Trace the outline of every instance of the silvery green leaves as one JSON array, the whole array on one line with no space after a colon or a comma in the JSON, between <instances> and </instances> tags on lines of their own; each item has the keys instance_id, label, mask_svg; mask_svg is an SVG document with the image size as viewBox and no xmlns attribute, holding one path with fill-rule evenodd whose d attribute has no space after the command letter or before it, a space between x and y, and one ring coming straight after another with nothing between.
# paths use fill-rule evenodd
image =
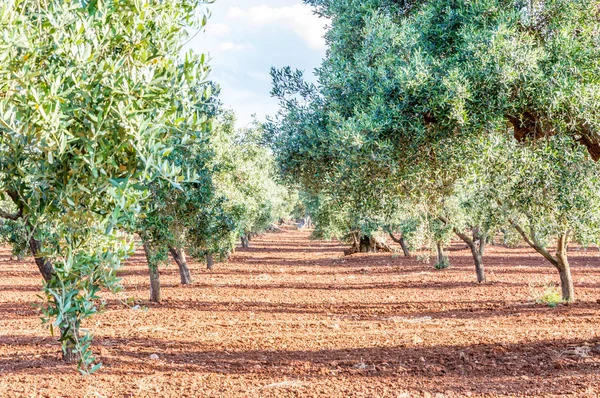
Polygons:
<instances>
[{"instance_id":1,"label":"silvery green leaves","mask_svg":"<svg viewBox=\"0 0 600 398\"><path fill-rule=\"evenodd\" d=\"M170 162L168 153L190 139L196 139L209 128L204 105L209 95L206 79L208 68L198 55L188 54L182 58L180 52L187 35L186 26L201 27L205 21L195 10L203 2L182 0L167 2L145 0L117 1L50 1L14 0L0 5L0 165L0 185L22 213L30 237L41 240L42 250L35 255L53 264L54 276L45 284L49 303L45 318L60 330L63 346L77 353L82 371L94 370L87 337L78 337L79 322L96 311L94 303L97 292L104 287L115 288L119 285L114 273L131 251L131 242L119 232L139 209L138 201L145 196L148 183L156 179L164 179L174 184L181 182L182 166Z\"/></svg>"},{"instance_id":2,"label":"silvery green leaves","mask_svg":"<svg viewBox=\"0 0 600 398\"><path fill-rule=\"evenodd\" d=\"M480 237L502 229L508 237L518 219L533 225L540 250L560 235L564 248L569 238L588 243L597 236L595 212L580 209L595 209L599 193L596 186L597 165L589 160L600 158L600 31L598 27L599 1L548 0L544 1L489 0L477 1L439 0L412 2L378 0L366 1L306 1L332 20L327 36L328 53L317 73L319 84L305 96L300 74L287 69L273 72L274 93L280 100L281 112L267 127L281 172L290 181L299 184L314 202L324 204L314 210L318 231L338 235L358 230L372 232L382 228L400 228L411 220L417 220L415 239L425 243L449 241L452 233Z\"/></svg>"}]
</instances>

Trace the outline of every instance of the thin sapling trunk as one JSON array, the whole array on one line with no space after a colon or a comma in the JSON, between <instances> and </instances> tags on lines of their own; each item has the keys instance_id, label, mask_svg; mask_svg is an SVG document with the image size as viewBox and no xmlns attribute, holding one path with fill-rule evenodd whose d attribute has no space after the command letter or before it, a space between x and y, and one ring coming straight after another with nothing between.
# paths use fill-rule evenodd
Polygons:
<instances>
[{"instance_id":1,"label":"thin sapling trunk","mask_svg":"<svg viewBox=\"0 0 600 398\"><path fill-rule=\"evenodd\" d=\"M159 273L158 266L153 258L151 250L147 242L143 241L143 245L147 260L149 269L150 283L150 301L160 303L161 299L160 282L160 277Z\"/></svg>"}]
</instances>

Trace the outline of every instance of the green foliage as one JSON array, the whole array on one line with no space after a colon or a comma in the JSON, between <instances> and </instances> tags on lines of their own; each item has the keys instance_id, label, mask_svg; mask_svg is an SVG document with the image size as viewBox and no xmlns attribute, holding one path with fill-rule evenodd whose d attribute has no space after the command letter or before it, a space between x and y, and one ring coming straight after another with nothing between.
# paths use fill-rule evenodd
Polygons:
<instances>
[{"instance_id":1,"label":"green foliage","mask_svg":"<svg viewBox=\"0 0 600 398\"><path fill-rule=\"evenodd\" d=\"M229 231L229 236L235 239L246 234L263 232L273 223L283 218L287 218L293 209L293 195L282 185L277 182L273 155L263 144L263 131L262 126L255 124L247 129L235 130L235 116L230 112L224 112L215 124L215 131L210 143L214 156L211 163L213 170L213 182L215 186L215 194L219 201L219 211L221 215L221 226L212 230ZM214 240L215 234L207 234L207 245L219 248L221 239ZM233 240L229 240L229 247L225 247L227 253L232 248ZM229 228L224 228L227 224Z\"/></svg>"},{"instance_id":2,"label":"green foliage","mask_svg":"<svg viewBox=\"0 0 600 398\"><path fill-rule=\"evenodd\" d=\"M553 286L550 286L545 289L542 294L537 297L535 301L537 304L541 304L546 305L553 308L564 302L561 293L559 289Z\"/></svg>"},{"instance_id":3,"label":"green foliage","mask_svg":"<svg viewBox=\"0 0 600 398\"><path fill-rule=\"evenodd\" d=\"M449 260L447 256L444 256L444 257L443 261L439 262L439 261L435 263L434 267L436 268L434 269L440 270L448 268L451 265Z\"/></svg>"},{"instance_id":4,"label":"green foliage","mask_svg":"<svg viewBox=\"0 0 600 398\"><path fill-rule=\"evenodd\" d=\"M36 262L44 263L51 271L45 286L48 305L44 313L44 320L60 331L65 352L72 348L79 357L80 370L87 372L95 370L89 348L89 335L78 336L81 321L96 311L94 301L101 288L118 289L115 271L131 252L131 244L117 230L130 224L149 182L161 177L175 184L186 178L181 167L171 162L168 155L176 148L194 141L207 126L204 105L211 92L204 82L208 70L203 58L188 52L182 60L181 53L188 26L202 27L206 20L198 17L197 7L203 2L195 0L157 1L152 0L98 1L84 2L69 0L16 0L0 3L0 189L4 198L13 201L15 212L3 209L3 218L22 220L28 237L41 243Z\"/></svg>"},{"instance_id":5,"label":"green foliage","mask_svg":"<svg viewBox=\"0 0 600 398\"><path fill-rule=\"evenodd\" d=\"M525 225L532 234L532 238L545 247L555 237L565 231L571 231L575 240L585 245L598 244L600 233L600 166L589 158L581 147L572 144L564 137L555 137L526 146L520 146L502 137L497 137L489 146L485 154L486 160L475 167L479 180L481 191L488 202L497 204L497 219Z\"/></svg>"},{"instance_id":6,"label":"green foliage","mask_svg":"<svg viewBox=\"0 0 600 398\"><path fill-rule=\"evenodd\" d=\"M500 0L466 1L451 0L405 1L369 0L365 1L307 0L320 14L331 19L331 27L326 35L328 52L317 72L318 86L305 83L301 73L290 68L272 70L273 94L280 100L280 111L267 125L267 136L285 180L318 200L314 210L317 236L342 236L357 232L368 234L381 229L395 230L405 223L414 223L413 240L430 247L434 241L448 241L453 233L492 236L499 230L508 231L503 236L511 238L510 227L524 225L518 235L534 243L541 253L558 236L566 246L570 237L584 244L595 244L600 234L596 215L600 213L597 161L600 156L600 61L599 1L552 0L542 1Z\"/></svg>"},{"instance_id":7,"label":"green foliage","mask_svg":"<svg viewBox=\"0 0 600 398\"><path fill-rule=\"evenodd\" d=\"M219 110L214 107L210 111L212 118L212 129L203 140L175 150L169 155L173 162L187 168L194 177L175 186L164 181L156 181L151 187L152 194L145 203L145 211L137 223L137 230L150 251L149 262L154 268L167 260L169 247L184 249L195 258L204 259L210 254L218 261L227 260L239 237L264 231L279 219L288 217L294 204L294 195L276 181L272 153L262 145L262 127L257 124L249 128L238 130L235 125L235 116L232 112Z\"/></svg>"}]
</instances>

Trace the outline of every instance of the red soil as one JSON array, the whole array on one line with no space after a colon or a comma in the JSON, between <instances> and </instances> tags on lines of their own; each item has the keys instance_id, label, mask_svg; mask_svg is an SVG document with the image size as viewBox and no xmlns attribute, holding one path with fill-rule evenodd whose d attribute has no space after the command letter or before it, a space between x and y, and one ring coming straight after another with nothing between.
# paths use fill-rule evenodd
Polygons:
<instances>
[{"instance_id":1,"label":"red soil","mask_svg":"<svg viewBox=\"0 0 600 398\"><path fill-rule=\"evenodd\" d=\"M554 308L534 303L547 284L558 282L557 272L532 250L490 247L485 257L489 283L477 286L469 251L457 244L450 253L452 268L438 272L429 264L391 254L342 256L344 247L335 242L310 242L305 231L287 231L255 238L250 249L240 249L228 264L221 264L211 273L192 263L193 286L180 287L177 268L173 265L161 270L164 303L156 305L148 303L148 275L140 252L122 272L125 289L115 297L108 294L106 311L85 324L95 333L95 350L105 366L97 373L85 378L59 360L59 346L40 323L34 304L42 281L32 261L12 262L6 249L0 253L0 397L54 397L331 397L554 396L572 395L586 397L600 395L600 253L570 252L578 303ZM123 303L132 296L142 309L132 309Z\"/></svg>"}]
</instances>

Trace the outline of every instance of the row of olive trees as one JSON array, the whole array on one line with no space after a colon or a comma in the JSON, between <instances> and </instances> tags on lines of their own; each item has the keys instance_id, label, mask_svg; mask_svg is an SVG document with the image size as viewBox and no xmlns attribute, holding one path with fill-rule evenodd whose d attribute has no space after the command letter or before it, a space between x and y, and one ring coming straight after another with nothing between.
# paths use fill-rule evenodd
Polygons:
<instances>
[{"instance_id":1,"label":"row of olive trees","mask_svg":"<svg viewBox=\"0 0 600 398\"><path fill-rule=\"evenodd\" d=\"M175 150L170 156L174 162L193 172L197 178L183 182L177 186L160 181L153 183L150 188L152 195L142 203L145 210L138 217L135 230L141 238L150 269L150 300L160 303L159 265L167 262L170 254L178 265L182 284L192 284L190 272L186 260L186 253L197 259L206 263L208 269L212 269L215 262L225 261L232 254L239 239L246 248L252 236L265 231L280 219L285 219L290 215L294 202L293 195L283 186L277 183L273 154L261 144L262 130L258 125L239 130L235 129L235 117L231 111L217 111L212 130L201 145L191 145Z\"/></svg>"},{"instance_id":2,"label":"row of olive trees","mask_svg":"<svg viewBox=\"0 0 600 398\"><path fill-rule=\"evenodd\" d=\"M600 1L547 0L543 1L493 0L470 2L455 0L401 1L379 0L324 1L306 0L332 22L326 38L330 50L317 72L319 85L305 84L301 73L287 68L273 71L273 95L280 99L281 112L267 124L268 137L276 154L280 171L290 184L297 184L310 198L319 236L349 237L359 251L377 250L377 234L390 234L410 251L406 241L416 247L425 243L438 249L438 263L444 263L443 247L454 234L471 248L479 282L486 281L483 261L485 242L499 230L514 232L559 270L564 301L575 300L567 255L568 243L574 240L582 244L596 244L600 236L600 191L598 158L600 154L600 53L597 14Z\"/></svg>"},{"instance_id":3,"label":"row of olive trees","mask_svg":"<svg viewBox=\"0 0 600 398\"><path fill-rule=\"evenodd\" d=\"M292 199L288 191L275 181L273 154L261 145L262 131L258 126L236 131L234 114L222 110L203 55L181 52L192 29L204 29L206 18L202 13L205 0L59 1L18 0L0 3L0 148L1 236L19 258L30 252L44 279L44 289L48 302L42 313L45 322L60 335L65 361L77 361L81 372L92 372L99 367L90 350L91 333L80 328L83 320L97 312L98 293L105 288L115 291L121 288L117 273L126 258L135 251L135 235L139 235L149 263L152 301L160 301L159 265L172 255L180 270L182 284L192 283L185 253L207 262L208 267L229 257L240 237L246 246L250 236L268 229L272 222L289 214Z\"/></svg>"}]
</instances>

